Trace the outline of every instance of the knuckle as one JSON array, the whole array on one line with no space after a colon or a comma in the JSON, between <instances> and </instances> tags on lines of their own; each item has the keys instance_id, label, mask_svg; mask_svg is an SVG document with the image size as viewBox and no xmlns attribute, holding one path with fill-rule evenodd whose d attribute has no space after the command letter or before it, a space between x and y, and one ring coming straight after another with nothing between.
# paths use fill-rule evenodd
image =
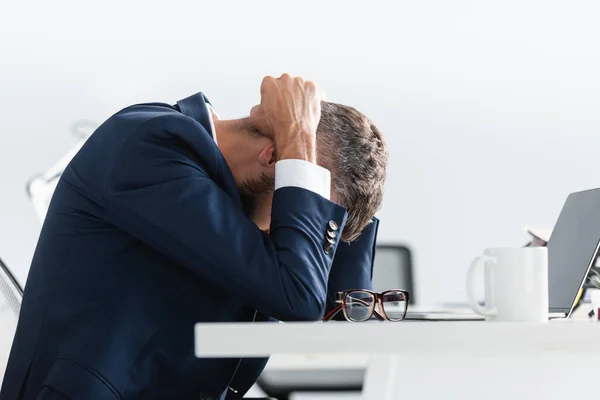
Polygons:
<instances>
[{"instance_id":1,"label":"knuckle","mask_svg":"<svg viewBox=\"0 0 600 400\"><path fill-rule=\"evenodd\" d=\"M305 85L308 89L315 90L317 89L317 85L312 81L307 81L306 80Z\"/></svg>"}]
</instances>

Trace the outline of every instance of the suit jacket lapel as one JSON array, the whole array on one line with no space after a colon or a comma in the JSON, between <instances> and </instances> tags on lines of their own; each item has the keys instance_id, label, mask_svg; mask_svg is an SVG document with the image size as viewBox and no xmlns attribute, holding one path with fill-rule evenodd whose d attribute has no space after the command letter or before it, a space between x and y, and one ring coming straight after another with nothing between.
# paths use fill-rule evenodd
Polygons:
<instances>
[{"instance_id":1,"label":"suit jacket lapel","mask_svg":"<svg viewBox=\"0 0 600 400\"><path fill-rule=\"evenodd\" d=\"M210 102L201 91L195 94L177 102L178 107L183 114L194 119L204 127L206 131L213 135L217 134L212 131L211 120L211 116L207 106ZM242 204L239 191L236 182L222 154L217 147L217 152L219 156L221 175L218 177L224 181L219 184L224 190L236 203L242 209Z\"/></svg>"},{"instance_id":2,"label":"suit jacket lapel","mask_svg":"<svg viewBox=\"0 0 600 400\"><path fill-rule=\"evenodd\" d=\"M211 117L206 104L210 104L210 102L201 91L195 94L177 102L177 103L182 113L194 119L198 122L212 135L216 134L212 130L210 121Z\"/></svg>"}]
</instances>

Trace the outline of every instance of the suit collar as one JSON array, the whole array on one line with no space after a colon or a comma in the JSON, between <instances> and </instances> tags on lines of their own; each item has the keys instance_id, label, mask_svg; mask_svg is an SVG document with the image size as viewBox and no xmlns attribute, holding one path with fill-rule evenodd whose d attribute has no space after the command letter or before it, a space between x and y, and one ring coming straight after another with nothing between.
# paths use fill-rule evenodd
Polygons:
<instances>
[{"instance_id":1,"label":"suit collar","mask_svg":"<svg viewBox=\"0 0 600 400\"><path fill-rule=\"evenodd\" d=\"M177 102L180 112L187 116L192 118L202 125L214 140L216 134L213 130L212 117L207 106L211 103L201 91L195 94ZM214 147L218 154L220 177L223 181L222 188L226 191L239 208L244 208L247 202L243 202L234 178L226 162L215 141Z\"/></svg>"},{"instance_id":2,"label":"suit collar","mask_svg":"<svg viewBox=\"0 0 600 400\"><path fill-rule=\"evenodd\" d=\"M183 114L192 118L198 122L214 137L215 133L212 128L212 118L208 109L207 104L210 105L210 102L202 92L199 92L195 94L177 102L178 107Z\"/></svg>"}]
</instances>

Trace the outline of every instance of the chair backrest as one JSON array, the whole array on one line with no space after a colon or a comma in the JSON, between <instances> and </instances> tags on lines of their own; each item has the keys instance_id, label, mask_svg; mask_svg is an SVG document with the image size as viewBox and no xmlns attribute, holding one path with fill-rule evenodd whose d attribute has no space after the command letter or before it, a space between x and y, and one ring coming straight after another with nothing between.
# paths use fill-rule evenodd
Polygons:
<instances>
[{"instance_id":1,"label":"chair backrest","mask_svg":"<svg viewBox=\"0 0 600 400\"><path fill-rule=\"evenodd\" d=\"M4 263L0 259L0 384L2 383L12 343L16 329L23 293L21 287L10 272Z\"/></svg>"},{"instance_id":2,"label":"chair backrest","mask_svg":"<svg viewBox=\"0 0 600 400\"><path fill-rule=\"evenodd\" d=\"M413 265L411 252L408 247L401 245L377 245L373 269L373 287L375 291L383 291L389 289L403 289L409 291L410 295L410 304L414 304L415 300L413 270Z\"/></svg>"}]
</instances>

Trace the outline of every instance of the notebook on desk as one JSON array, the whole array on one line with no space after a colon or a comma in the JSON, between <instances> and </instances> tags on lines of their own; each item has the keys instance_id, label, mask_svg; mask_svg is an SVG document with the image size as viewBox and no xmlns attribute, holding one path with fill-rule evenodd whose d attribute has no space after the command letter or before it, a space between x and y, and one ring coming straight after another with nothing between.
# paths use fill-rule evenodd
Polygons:
<instances>
[{"instance_id":1,"label":"notebook on desk","mask_svg":"<svg viewBox=\"0 0 600 400\"><path fill-rule=\"evenodd\" d=\"M549 318L564 318L569 316L576 304L584 282L595 260L600 242L600 188L573 193L568 196L546 246L548 250ZM483 317L473 312L467 306L444 309L422 309L410 307L406 316L406 320L483 320Z\"/></svg>"},{"instance_id":2,"label":"notebook on desk","mask_svg":"<svg viewBox=\"0 0 600 400\"><path fill-rule=\"evenodd\" d=\"M462 307L447 307L442 305L440 306L410 306L406 315L405 320L429 320L433 321L437 320L442 321L450 320L455 321L475 321L484 319L485 318L475 313L466 304Z\"/></svg>"}]
</instances>

